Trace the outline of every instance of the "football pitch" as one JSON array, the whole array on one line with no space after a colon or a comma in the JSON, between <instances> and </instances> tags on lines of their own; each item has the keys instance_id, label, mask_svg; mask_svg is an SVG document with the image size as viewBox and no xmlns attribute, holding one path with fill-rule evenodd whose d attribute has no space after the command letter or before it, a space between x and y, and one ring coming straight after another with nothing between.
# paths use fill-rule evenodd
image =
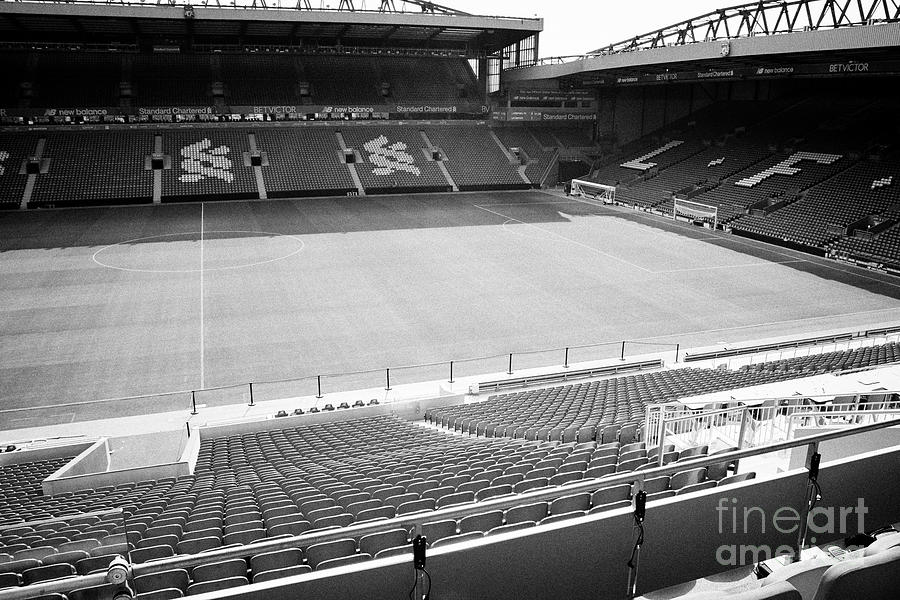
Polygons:
<instances>
[{"instance_id":1,"label":"football pitch","mask_svg":"<svg viewBox=\"0 0 900 600\"><path fill-rule=\"evenodd\" d=\"M0 405L0 430L90 417L104 408L94 400L260 382L382 369L436 362L435 379L448 361L490 356L501 358L477 366L501 372L507 354L608 342L612 348L621 341L699 346L842 328L852 330L900 320L900 279L624 208L602 206L543 192L476 193L187 204L19 212L0 214ZM379 374L359 378L360 387L383 382ZM152 397L130 404L152 413ZM409 370L412 381L429 372ZM23 417L22 408L41 409Z\"/></svg>"}]
</instances>

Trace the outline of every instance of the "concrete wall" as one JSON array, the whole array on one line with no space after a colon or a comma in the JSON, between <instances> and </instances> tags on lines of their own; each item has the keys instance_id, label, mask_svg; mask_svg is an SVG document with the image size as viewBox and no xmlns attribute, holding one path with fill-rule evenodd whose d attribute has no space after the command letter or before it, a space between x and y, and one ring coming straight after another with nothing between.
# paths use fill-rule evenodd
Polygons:
<instances>
[{"instance_id":1,"label":"concrete wall","mask_svg":"<svg viewBox=\"0 0 900 600\"><path fill-rule=\"evenodd\" d=\"M393 402L370 406L300 415L254 421L239 421L208 426L199 429L201 439L209 439L262 431L282 429L321 423L343 421L383 415L395 415L408 420L424 420L425 410L434 407L461 404L465 399L465 395L444 396L428 399Z\"/></svg>"},{"instance_id":2,"label":"concrete wall","mask_svg":"<svg viewBox=\"0 0 900 600\"><path fill-rule=\"evenodd\" d=\"M627 508L556 524L428 551L427 567L432 579L432 599L490 598L494 600L517 600L523 598L619 599L625 596L628 563L634 534L632 512ZM784 518L792 510L799 510L805 500L807 473L798 469L765 481L750 481L725 490L715 489L648 504L638 583L639 594L733 569L735 564L751 564L768 550L796 542L796 523L779 521L780 532L774 526L774 515ZM406 598L414 575L408 558L399 557L218 593L214 597L237 597L243 600L292 600L296 598L339 600L350 597ZM819 473L824 496L819 506L825 511L856 507L861 497L865 504L863 529L868 530L900 520L900 478L883 476L895 472L900 459L900 446L849 459L828 462ZM846 516L846 528L835 527L833 531L810 531L817 544L827 543L857 532L859 523L855 514ZM878 494L872 492L873 482L878 482ZM744 509L750 512L744 529ZM818 518L819 528L827 528L823 520ZM732 515L738 517L732 528ZM728 552L733 544L737 552ZM742 552L740 545L750 546Z\"/></svg>"},{"instance_id":3,"label":"concrete wall","mask_svg":"<svg viewBox=\"0 0 900 600\"><path fill-rule=\"evenodd\" d=\"M60 458L76 456L92 446L96 440L85 440L81 439L68 445L51 446L12 452L8 452L0 453L0 466L6 466Z\"/></svg>"},{"instance_id":4,"label":"concrete wall","mask_svg":"<svg viewBox=\"0 0 900 600\"><path fill-rule=\"evenodd\" d=\"M870 452L900 444L900 428L892 427L854 436L849 444L845 438L822 443L818 448L823 462L846 458L864 452ZM838 427L819 427L817 428L795 428L795 439L805 438L814 435L846 428ZM791 469L802 467L805 463L807 451L805 447L792 450L789 465ZM900 464L894 474L900 476Z\"/></svg>"}]
</instances>

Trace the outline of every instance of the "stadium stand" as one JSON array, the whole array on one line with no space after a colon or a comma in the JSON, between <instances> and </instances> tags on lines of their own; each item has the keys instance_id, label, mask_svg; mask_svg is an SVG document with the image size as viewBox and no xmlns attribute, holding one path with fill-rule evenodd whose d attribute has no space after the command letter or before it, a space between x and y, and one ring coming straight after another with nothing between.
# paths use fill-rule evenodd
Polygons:
<instances>
[{"instance_id":1,"label":"stadium stand","mask_svg":"<svg viewBox=\"0 0 900 600\"><path fill-rule=\"evenodd\" d=\"M485 127L428 126L426 132L433 145L441 149L446 157L445 165L460 190L469 191L492 189L524 189L530 187L519 175L516 166L512 164Z\"/></svg>"},{"instance_id":2,"label":"stadium stand","mask_svg":"<svg viewBox=\"0 0 900 600\"><path fill-rule=\"evenodd\" d=\"M357 191L347 167L343 162L341 150L333 129L329 127L294 127L290 128L261 128L256 131L257 146L260 152L267 152L269 164L262 169L269 197L329 195L343 195Z\"/></svg>"},{"instance_id":3,"label":"stadium stand","mask_svg":"<svg viewBox=\"0 0 900 600\"><path fill-rule=\"evenodd\" d=\"M146 158L153 152L153 134L147 131L111 130L78 132L60 131L47 132L44 136L45 142L43 157L49 161L47 171L37 176L29 207L51 207L89 205L146 203L152 201L152 171L145 168Z\"/></svg>"},{"instance_id":4,"label":"stadium stand","mask_svg":"<svg viewBox=\"0 0 900 600\"><path fill-rule=\"evenodd\" d=\"M526 174L533 185L539 186L548 170L554 157L554 152L545 150L542 145L532 133L532 130L521 128L496 128L495 133L512 153L515 147L525 154L519 156L521 162L526 165ZM555 185L556 181L547 181L546 185Z\"/></svg>"},{"instance_id":5,"label":"stadium stand","mask_svg":"<svg viewBox=\"0 0 900 600\"><path fill-rule=\"evenodd\" d=\"M460 101L479 101L482 95L479 91L477 80L467 62L463 59L394 57L390 60L378 62L374 67L374 72L381 75L380 79L389 85L390 99L397 102L412 103L454 103Z\"/></svg>"},{"instance_id":6,"label":"stadium stand","mask_svg":"<svg viewBox=\"0 0 900 600\"><path fill-rule=\"evenodd\" d=\"M900 202L900 189L890 186L878 186L873 188L873 183L894 171L896 163L867 160L856 164L826 182L811 189L798 200L768 214L743 216L732 224L735 230L769 238L774 238L806 246L821 247L844 236L848 226L868 216L880 214ZM799 173L795 178L800 179Z\"/></svg>"},{"instance_id":7,"label":"stadium stand","mask_svg":"<svg viewBox=\"0 0 900 600\"><path fill-rule=\"evenodd\" d=\"M347 146L359 152L362 162L357 164L357 172L367 193L391 193L395 191L429 192L444 191L451 191L450 186L434 161L418 128L405 126L342 127L341 132Z\"/></svg>"},{"instance_id":8,"label":"stadium stand","mask_svg":"<svg viewBox=\"0 0 900 600\"><path fill-rule=\"evenodd\" d=\"M629 442L639 439L637 429L643 422L646 406L725 390L776 382L799 377L896 362L900 359L898 344L886 344L876 347L836 352L745 366L736 371L713 369L677 369L563 386L496 395L483 402L436 409L426 412L426 420L447 429L489 436L500 436L530 440L571 442L595 439L602 443L618 440Z\"/></svg>"},{"instance_id":9,"label":"stadium stand","mask_svg":"<svg viewBox=\"0 0 900 600\"><path fill-rule=\"evenodd\" d=\"M300 95L299 84L303 79L302 67L295 55L283 54L220 54L219 59L221 79L225 86L224 92L227 103L231 105L244 106L288 104L301 104L305 100Z\"/></svg>"},{"instance_id":10,"label":"stadium stand","mask_svg":"<svg viewBox=\"0 0 900 600\"><path fill-rule=\"evenodd\" d=\"M64 52L42 51L33 54L34 64L33 96L30 105L37 107L58 107L62 106L93 107L112 107L119 106L120 94L120 82L122 78L122 58L115 54L99 52Z\"/></svg>"},{"instance_id":11,"label":"stadium stand","mask_svg":"<svg viewBox=\"0 0 900 600\"><path fill-rule=\"evenodd\" d=\"M21 172L24 161L34 155L36 149L39 136L31 133L10 133L0 131L0 208L11 209L19 208L27 182L28 176Z\"/></svg>"},{"instance_id":12,"label":"stadium stand","mask_svg":"<svg viewBox=\"0 0 900 600\"><path fill-rule=\"evenodd\" d=\"M162 133L163 153L171 157L171 169L162 170L162 201L195 200L212 196L225 199L254 199L259 197L255 179L249 166L249 143L247 130L230 128L167 130Z\"/></svg>"},{"instance_id":13,"label":"stadium stand","mask_svg":"<svg viewBox=\"0 0 900 600\"><path fill-rule=\"evenodd\" d=\"M212 82L211 56L202 54L158 53L148 54L140 53L127 56L126 61L130 62L130 82L133 86L133 92L137 100L136 104L142 106L208 106L212 104L211 91L210 87Z\"/></svg>"}]
</instances>

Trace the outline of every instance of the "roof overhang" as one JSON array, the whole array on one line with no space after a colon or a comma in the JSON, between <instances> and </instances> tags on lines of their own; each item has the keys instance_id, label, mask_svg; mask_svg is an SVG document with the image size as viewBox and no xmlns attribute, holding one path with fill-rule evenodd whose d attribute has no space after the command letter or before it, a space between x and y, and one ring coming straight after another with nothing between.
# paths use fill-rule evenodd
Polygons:
<instances>
[{"instance_id":1,"label":"roof overhang","mask_svg":"<svg viewBox=\"0 0 900 600\"><path fill-rule=\"evenodd\" d=\"M746 37L608 54L591 55L556 64L546 64L503 71L504 83L525 82L538 80L593 79L625 73L660 72L676 68L694 69L699 71L728 69L738 65L756 64L760 61L809 60L840 60L867 54L885 53L893 49L900 49L900 23L885 23L873 25L762 36Z\"/></svg>"},{"instance_id":2,"label":"roof overhang","mask_svg":"<svg viewBox=\"0 0 900 600\"><path fill-rule=\"evenodd\" d=\"M351 46L382 46L444 48L490 54L543 30L543 19L409 12L312 10L269 8L191 6L189 14L185 5L146 5L22 2L0 2L0 42L38 42L133 43L142 38L198 39L208 43L255 43L259 44L336 43Z\"/></svg>"}]
</instances>

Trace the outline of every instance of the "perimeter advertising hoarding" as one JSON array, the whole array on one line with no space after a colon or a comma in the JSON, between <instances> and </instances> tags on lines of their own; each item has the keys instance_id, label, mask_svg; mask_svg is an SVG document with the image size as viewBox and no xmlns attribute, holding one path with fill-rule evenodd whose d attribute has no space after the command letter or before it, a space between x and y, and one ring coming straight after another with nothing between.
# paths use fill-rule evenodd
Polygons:
<instances>
[{"instance_id":1,"label":"perimeter advertising hoarding","mask_svg":"<svg viewBox=\"0 0 900 600\"><path fill-rule=\"evenodd\" d=\"M762 64L728 68L686 71L672 71L663 73L628 75L613 77L612 82L618 85L630 85L682 81L722 80L741 78L763 78L770 77L779 78L797 76L853 76L860 75L900 73L900 61L865 61L843 60L838 57L833 61L825 63L786 65Z\"/></svg>"},{"instance_id":2,"label":"perimeter advertising hoarding","mask_svg":"<svg viewBox=\"0 0 900 600\"><path fill-rule=\"evenodd\" d=\"M533 122L537 121L565 123L577 123L592 122L597 120L597 112L593 109L526 109L511 108L495 110L492 114L495 120L512 121L526 121Z\"/></svg>"},{"instance_id":3,"label":"perimeter advertising hoarding","mask_svg":"<svg viewBox=\"0 0 900 600\"><path fill-rule=\"evenodd\" d=\"M241 115L308 114L331 115L335 117L354 114L394 114L417 115L421 114L434 115L485 115L491 109L486 105L471 103L447 104L434 103L422 104L407 103L403 104L369 105L348 105L344 106L326 105L276 104L269 105L217 107L211 106L122 107L74 107L20 108L14 107L0 108L0 116L13 117L47 117L57 121L78 117L93 119L118 116L154 118L173 118L191 116L200 117L218 115Z\"/></svg>"}]
</instances>

